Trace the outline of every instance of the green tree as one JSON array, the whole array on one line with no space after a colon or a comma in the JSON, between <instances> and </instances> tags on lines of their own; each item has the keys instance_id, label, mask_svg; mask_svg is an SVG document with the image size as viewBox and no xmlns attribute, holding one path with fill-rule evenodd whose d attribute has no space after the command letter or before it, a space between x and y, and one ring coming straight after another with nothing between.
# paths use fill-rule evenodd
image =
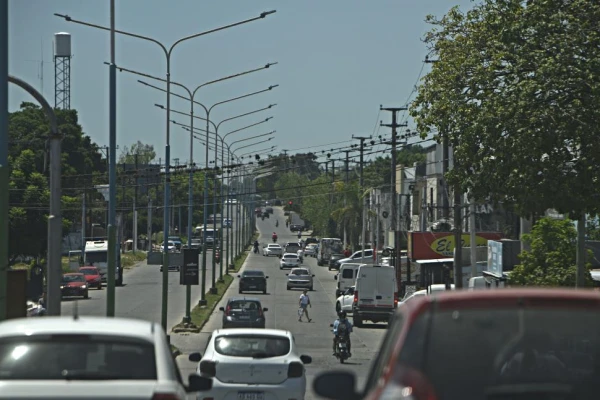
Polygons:
<instances>
[{"instance_id":1,"label":"green tree","mask_svg":"<svg viewBox=\"0 0 600 400\"><path fill-rule=\"evenodd\" d=\"M49 133L48 120L40 107L32 103L24 102L19 110L9 114L9 136L10 184L9 235L10 263L18 256L40 257L46 253L47 231L47 217L49 205L48 170L47 165L46 141ZM84 185L93 179L93 173L105 173L105 165L96 145L83 132L78 122L76 110L57 110L56 113L59 131L63 134L61 159L62 175L62 201L63 233L67 233L75 222L81 219L81 197Z\"/></svg>"},{"instance_id":2,"label":"green tree","mask_svg":"<svg viewBox=\"0 0 600 400\"><path fill-rule=\"evenodd\" d=\"M138 140L137 142L130 146L125 146L119 158L119 164L136 164L136 155L138 165L146 165L151 163L155 160L156 156L156 152L153 145L144 143Z\"/></svg>"},{"instance_id":3,"label":"green tree","mask_svg":"<svg viewBox=\"0 0 600 400\"><path fill-rule=\"evenodd\" d=\"M523 240L530 245L531 250L522 252L519 257L521 261L509 275L509 284L517 286L574 286L576 277L576 242L577 232L571 220L557 220L546 217L537 221L530 234L523 235ZM589 271L591 264L587 263L586 283L589 287L593 284Z\"/></svg>"},{"instance_id":4,"label":"green tree","mask_svg":"<svg viewBox=\"0 0 600 400\"><path fill-rule=\"evenodd\" d=\"M433 132L438 140L447 135L454 152L455 168L447 175L451 184L459 183L464 191L469 191L476 197L513 205L521 215L539 214L552 207L563 213L598 212L600 189L600 154L595 145L600 132L600 79L597 72L600 68L600 32L597 28L600 17L600 2L592 0L557 0L535 1L509 0L484 0L465 14L456 7L440 19L430 16L426 19L434 27L424 38L433 58L438 58L420 86L417 98L411 106L411 113L423 138Z\"/></svg>"}]
</instances>

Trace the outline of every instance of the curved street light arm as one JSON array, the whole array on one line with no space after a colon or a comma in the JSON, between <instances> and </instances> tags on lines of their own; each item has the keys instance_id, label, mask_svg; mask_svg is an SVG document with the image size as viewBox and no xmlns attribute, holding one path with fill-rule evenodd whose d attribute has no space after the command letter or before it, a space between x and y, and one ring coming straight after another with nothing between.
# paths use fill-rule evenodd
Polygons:
<instances>
[{"instance_id":1,"label":"curved street light arm","mask_svg":"<svg viewBox=\"0 0 600 400\"><path fill-rule=\"evenodd\" d=\"M230 99L215 103L209 108L207 114L211 113L210 112L215 106L223 104L237 100L252 96L272 90L272 89L277 87L280 85L272 85L265 89L240 96Z\"/></svg>"},{"instance_id":2,"label":"curved street light arm","mask_svg":"<svg viewBox=\"0 0 600 400\"><path fill-rule=\"evenodd\" d=\"M134 70L129 69L116 65L115 66L120 72L126 72L137 75L164 82L167 82L166 79L154 76L149 74ZM184 98L186 100L190 101L192 97L192 91L185 86L184 85L174 81L170 81L170 84L179 87L183 89L187 92L189 96L188 98L178 95L171 93L171 95ZM108 61L103 63L107 65L111 65ZM138 80L138 82L145 84L145 82Z\"/></svg>"},{"instance_id":3,"label":"curved street light arm","mask_svg":"<svg viewBox=\"0 0 600 400\"><path fill-rule=\"evenodd\" d=\"M237 143L260 137L271 135L275 133L276 132L274 129L273 131L263 134L250 137L242 139L232 142L230 146L232 146Z\"/></svg>"},{"instance_id":4,"label":"curved street light arm","mask_svg":"<svg viewBox=\"0 0 600 400\"><path fill-rule=\"evenodd\" d=\"M270 66L278 64L277 62L273 63L269 63L262 67L257 68L250 70L234 74L221 78L206 82L198 86L194 89L192 93L192 97L194 97L198 90L203 87L208 85L242 76L255 72L266 69L268 69Z\"/></svg>"},{"instance_id":5,"label":"curved street light arm","mask_svg":"<svg viewBox=\"0 0 600 400\"><path fill-rule=\"evenodd\" d=\"M239 115L221 120L216 126L216 130L218 131L219 126L223 123L229 121L257 113L270 109L278 104L270 104L269 106Z\"/></svg>"},{"instance_id":6,"label":"curved street light arm","mask_svg":"<svg viewBox=\"0 0 600 400\"><path fill-rule=\"evenodd\" d=\"M244 153L238 156L241 157L252 154L257 154L257 152L264 152L271 151L276 147L275 145L268 148L267 148L251 152ZM237 150L239 150L238 148Z\"/></svg>"},{"instance_id":7,"label":"curved street light arm","mask_svg":"<svg viewBox=\"0 0 600 400\"><path fill-rule=\"evenodd\" d=\"M263 140L258 142L246 145L233 150L234 152L237 151L241 150L241 149L253 146L259 144L266 142ZM271 137L266 140L267 141L269 141L273 139L273 137Z\"/></svg>"},{"instance_id":8,"label":"curved street light arm","mask_svg":"<svg viewBox=\"0 0 600 400\"><path fill-rule=\"evenodd\" d=\"M231 134L250 128L267 122L274 117L269 117L264 120L247 126L231 131L224 135L223 136L223 140L225 140L225 138Z\"/></svg>"}]
</instances>

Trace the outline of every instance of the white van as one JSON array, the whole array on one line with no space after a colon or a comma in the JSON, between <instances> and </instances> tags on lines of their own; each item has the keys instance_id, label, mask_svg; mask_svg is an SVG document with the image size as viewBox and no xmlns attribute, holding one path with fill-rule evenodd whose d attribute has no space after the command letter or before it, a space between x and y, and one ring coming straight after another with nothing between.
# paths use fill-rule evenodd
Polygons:
<instances>
[{"instance_id":1,"label":"white van","mask_svg":"<svg viewBox=\"0 0 600 400\"><path fill-rule=\"evenodd\" d=\"M369 320L375 323L383 321L389 321L393 315L398 305L398 292L395 268L377 265L361 265L358 269L356 280L354 296L355 300L353 308L353 322L355 326L360 327L363 325L363 321Z\"/></svg>"},{"instance_id":2,"label":"white van","mask_svg":"<svg viewBox=\"0 0 600 400\"><path fill-rule=\"evenodd\" d=\"M339 273L333 277L338 281L337 285L335 298L338 297L349 288L355 285L358 269L362 265L366 265L368 264L352 263L343 263L340 267Z\"/></svg>"},{"instance_id":3,"label":"white van","mask_svg":"<svg viewBox=\"0 0 600 400\"><path fill-rule=\"evenodd\" d=\"M469 279L468 284L468 291L478 290L483 289L487 289L488 287L485 277L481 276L477 277L473 277Z\"/></svg>"}]
</instances>

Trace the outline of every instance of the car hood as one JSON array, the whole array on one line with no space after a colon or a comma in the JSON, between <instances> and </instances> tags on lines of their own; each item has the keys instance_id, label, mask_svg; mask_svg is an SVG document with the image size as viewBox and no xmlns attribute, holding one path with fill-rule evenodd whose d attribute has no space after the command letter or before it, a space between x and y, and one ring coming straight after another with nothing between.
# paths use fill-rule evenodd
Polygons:
<instances>
[{"instance_id":1,"label":"car hood","mask_svg":"<svg viewBox=\"0 0 600 400\"><path fill-rule=\"evenodd\" d=\"M340 264L345 263L350 263L354 261L352 258L348 258L338 259L333 258L334 261L340 263Z\"/></svg>"},{"instance_id":2,"label":"car hood","mask_svg":"<svg viewBox=\"0 0 600 400\"><path fill-rule=\"evenodd\" d=\"M68 287L79 287L83 286L87 284L87 280L86 282L65 282L61 283L61 286Z\"/></svg>"}]
</instances>

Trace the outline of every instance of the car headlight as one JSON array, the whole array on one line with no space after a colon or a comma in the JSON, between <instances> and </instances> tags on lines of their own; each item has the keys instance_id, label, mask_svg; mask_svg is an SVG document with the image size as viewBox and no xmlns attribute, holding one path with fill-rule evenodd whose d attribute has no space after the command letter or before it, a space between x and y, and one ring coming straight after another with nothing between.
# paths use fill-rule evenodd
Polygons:
<instances>
[{"instance_id":1,"label":"car headlight","mask_svg":"<svg viewBox=\"0 0 600 400\"><path fill-rule=\"evenodd\" d=\"M86 289L88 287L86 285L82 285L81 287L82 289Z\"/></svg>"},{"instance_id":2,"label":"car headlight","mask_svg":"<svg viewBox=\"0 0 600 400\"><path fill-rule=\"evenodd\" d=\"M64 289L65 287L66 286L62 285L61 284L60 289Z\"/></svg>"}]
</instances>

